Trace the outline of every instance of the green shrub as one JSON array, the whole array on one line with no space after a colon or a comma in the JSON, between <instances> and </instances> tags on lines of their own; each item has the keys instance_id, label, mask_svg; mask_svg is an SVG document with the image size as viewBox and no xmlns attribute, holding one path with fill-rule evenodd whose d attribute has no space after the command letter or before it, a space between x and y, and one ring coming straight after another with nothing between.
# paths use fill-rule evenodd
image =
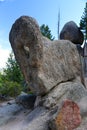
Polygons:
<instances>
[{"instance_id":1,"label":"green shrub","mask_svg":"<svg viewBox=\"0 0 87 130\"><path fill-rule=\"evenodd\" d=\"M20 84L16 82L12 82L11 80L11 82L7 81L5 81L5 83L1 85L0 86L0 94L7 96L15 97L21 93L22 89L21 85Z\"/></svg>"}]
</instances>

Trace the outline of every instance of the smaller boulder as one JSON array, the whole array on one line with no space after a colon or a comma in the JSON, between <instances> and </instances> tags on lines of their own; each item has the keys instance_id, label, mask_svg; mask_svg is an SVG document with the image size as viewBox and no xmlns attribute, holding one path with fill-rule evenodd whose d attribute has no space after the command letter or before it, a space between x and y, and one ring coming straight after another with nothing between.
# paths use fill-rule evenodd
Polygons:
<instances>
[{"instance_id":1,"label":"smaller boulder","mask_svg":"<svg viewBox=\"0 0 87 130\"><path fill-rule=\"evenodd\" d=\"M50 130L55 130L53 129L58 130L72 130L76 128L80 125L81 121L80 109L79 109L78 105L74 102L70 100L65 100L58 111L53 118L53 119L50 120L49 123Z\"/></svg>"},{"instance_id":2,"label":"smaller boulder","mask_svg":"<svg viewBox=\"0 0 87 130\"><path fill-rule=\"evenodd\" d=\"M50 91L51 92L47 94L44 98L43 106L50 109L58 104L60 104L64 99L68 99L73 101L77 103L80 102L80 101L82 98L87 96L87 92L84 86L78 81L72 81L74 82L68 81L70 82L61 83L55 87L55 88Z\"/></svg>"},{"instance_id":3,"label":"smaller boulder","mask_svg":"<svg viewBox=\"0 0 87 130\"><path fill-rule=\"evenodd\" d=\"M23 94L25 95L20 95L15 99L17 100L15 100L17 104L21 105L25 108L31 109L35 106L34 105L36 99L36 95L32 94Z\"/></svg>"},{"instance_id":4,"label":"smaller boulder","mask_svg":"<svg viewBox=\"0 0 87 130\"><path fill-rule=\"evenodd\" d=\"M77 26L75 22L71 21L69 22L67 22L64 26L61 32L60 33L60 39L62 39L69 40L75 44L79 44L82 45L83 44L84 36L82 32L81 32L79 27Z\"/></svg>"}]
</instances>

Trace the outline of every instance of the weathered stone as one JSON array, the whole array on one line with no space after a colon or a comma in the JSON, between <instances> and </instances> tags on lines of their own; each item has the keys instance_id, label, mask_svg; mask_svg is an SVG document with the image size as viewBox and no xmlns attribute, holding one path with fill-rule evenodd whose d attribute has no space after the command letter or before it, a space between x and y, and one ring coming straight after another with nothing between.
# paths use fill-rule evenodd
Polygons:
<instances>
[{"instance_id":1,"label":"weathered stone","mask_svg":"<svg viewBox=\"0 0 87 130\"><path fill-rule=\"evenodd\" d=\"M25 95L20 95L16 98L15 102L16 100L16 103L21 105L26 108L30 109L34 108L34 104L36 99L36 95L32 94L29 94Z\"/></svg>"},{"instance_id":2,"label":"weathered stone","mask_svg":"<svg viewBox=\"0 0 87 130\"><path fill-rule=\"evenodd\" d=\"M54 118L50 120L49 124L50 130L72 130L76 128L80 125L81 121L80 109L79 109L78 105L74 102L70 100L65 100L62 105L60 109L59 111L58 109L58 113L56 113L54 117L52 117Z\"/></svg>"},{"instance_id":3,"label":"weathered stone","mask_svg":"<svg viewBox=\"0 0 87 130\"><path fill-rule=\"evenodd\" d=\"M68 41L62 40L58 40L60 41L55 41L51 42L51 44L47 48L43 46L43 55L42 68L38 76L39 76L43 83L46 88L46 91L48 91L59 84L60 83L75 79L75 78L79 77L81 82L81 79L81 64L79 55L75 45Z\"/></svg>"},{"instance_id":4,"label":"weathered stone","mask_svg":"<svg viewBox=\"0 0 87 130\"><path fill-rule=\"evenodd\" d=\"M82 98L81 99L78 103L79 109L80 107L80 112L82 117L87 117L87 102L86 104L87 100L87 96L85 96Z\"/></svg>"},{"instance_id":5,"label":"weathered stone","mask_svg":"<svg viewBox=\"0 0 87 130\"><path fill-rule=\"evenodd\" d=\"M12 121L12 119L15 119L14 115L18 114L20 112L23 110L23 107L22 106L18 106L17 104L14 103L13 104L9 105L8 104L1 107L0 107L0 128L1 128L2 125L4 126L5 124L7 124L7 123ZM3 129L0 129L0 130L3 130Z\"/></svg>"},{"instance_id":6,"label":"weathered stone","mask_svg":"<svg viewBox=\"0 0 87 130\"><path fill-rule=\"evenodd\" d=\"M0 108L0 130L48 130L48 123L47 123L50 117L49 116L49 111L42 107L38 107L34 109L31 111L30 109L26 109L23 107L14 103L15 104L10 105L6 104L1 107Z\"/></svg>"},{"instance_id":7,"label":"weathered stone","mask_svg":"<svg viewBox=\"0 0 87 130\"><path fill-rule=\"evenodd\" d=\"M9 38L16 58L19 64L27 82L29 82L30 88L31 86L32 91L44 92L44 88L42 84L40 79L38 77L38 72L40 68L42 62L43 50L42 42L41 37L43 35L41 35L39 27L36 21L36 20L31 17L25 16L20 17L15 23L14 23L10 32Z\"/></svg>"},{"instance_id":8,"label":"weathered stone","mask_svg":"<svg viewBox=\"0 0 87 130\"><path fill-rule=\"evenodd\" d=\"M83 34L78 27L75 22L71 21L67 23L66 23L63 28L61 32L60 33L60 39L70 40L72 42L76 44L81 44L82 45L83 44L84 36Z\"/></svg>"},{"instance_id":9,"label":"weathered stone","mask_svg":"<svg viewBox=\"0 0 87 130\"><path fill-rule=\"evenodd\" d=\"M59 84L59 83L68 81L74 79L79 78L81 82L82 77L81 72L81 64L78 51L77 50L76 46L69 41L65 40L53 41L51 41L46 38L42 36L38 25L36 21L32 18L27 16L22 16L14 23L10 32L9 38L15 55L19 63L25 77L25 78L32 90L34 92L37 94L43 95L50 91L53 88Z\"/></svg>"},{"instance_id":10,"label":"weathered stone","mask_svg":"<svg viewBox=\"0 0 87 130\"><path fill-rule=\"evenodd\" d=\"M87 130L87 117L86 117L84 118L83 119L81 125L75 129L73 130Z\"/></svg>"},{"instance_id":11,"label":"weathered stone","mask_svg":"<svg viewBox=\"0 0 87 130\"><path fill-rule=\"evenodd\" d=\"M67 81L69 82L62 83L58 85L53 89L50 91L51 92L47 94L44 98L43 106L47 108L52 109L52 107L53 107L61 103L64 99L68 99L73 101L77 103L80 102L81 99L87 96L87 91L82 84L78 81L71 81L73 82Z\"/></svg>"}]
</instances>

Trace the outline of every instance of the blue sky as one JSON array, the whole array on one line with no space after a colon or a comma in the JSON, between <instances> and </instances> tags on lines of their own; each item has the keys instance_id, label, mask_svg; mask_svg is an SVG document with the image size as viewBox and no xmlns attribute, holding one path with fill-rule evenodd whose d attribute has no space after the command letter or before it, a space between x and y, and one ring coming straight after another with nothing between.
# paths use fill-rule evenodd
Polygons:
<instances>
[{"instance_id":1,"label":"blue sky","mask_svg":"<svg viewBox=\"0 0 87 130\"><path fill-rule=\"evenodd\" d=\"M18 18L23 15L26 15L34 17L38 22L39 25L45 24L48 25L51 31L52 35L56 37L57 40L57 31L58 13L59 9L60 11L60 30L61 30L65 23L72 20L78 25L79 25L80 20L84 10L85 6L86 0L0 0L0 68L1 68L5 67L5 63L8 57L9 53L10 51L11 53L11 47L9 41L9 33L12 25L15 21Z\"/></svg>"}]
</instances>

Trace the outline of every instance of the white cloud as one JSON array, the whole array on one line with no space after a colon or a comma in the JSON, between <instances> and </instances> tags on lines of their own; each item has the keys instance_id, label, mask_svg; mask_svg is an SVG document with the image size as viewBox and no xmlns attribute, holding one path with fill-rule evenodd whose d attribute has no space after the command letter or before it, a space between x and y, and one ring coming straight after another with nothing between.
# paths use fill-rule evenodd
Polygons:
<instances>
[{"instance_id":1,"label":"white cloud","mask_svg":"<svg viewBox=\"0 0 87 130\"><path fill-rule=\"evenodd\" d=\"M0 47L0 69L1 69L6 67L6 63L10 53L10 50L6 49L3 49L1 45Z\"/></svg>"},{"instance_id":2,"label":"white cloud","mask_svg":"<svg viewBox=\"0 0 87 130\"><path fill-rule=\"evenodd\" d=\"M6 63L8 58L11 51L11 47L8 39L5 35L5 32L2 28L0 31L0 69L5 68L6 67ZM1 1L2 0L0 0L0 1Z\"/></svg>"},{"instance_id":3,"label":"white cloud","mask_svg":"<svg viewBox=\"0 0 87 130\"><path fill-rule=\"evenodd\" d=\"M0 2L5 2L6 1L11 2L15 0L0 0Z\"/></svg>"},{"instance_id":4,"label":"white cloud","mask_svg":"<svg viewBox=\"0 0 87 130\"><path fill-rule=\"evenodd\" d=\"M0 2L4 2L6 0L0 0Z\"/></svg>"}]
</instances>

